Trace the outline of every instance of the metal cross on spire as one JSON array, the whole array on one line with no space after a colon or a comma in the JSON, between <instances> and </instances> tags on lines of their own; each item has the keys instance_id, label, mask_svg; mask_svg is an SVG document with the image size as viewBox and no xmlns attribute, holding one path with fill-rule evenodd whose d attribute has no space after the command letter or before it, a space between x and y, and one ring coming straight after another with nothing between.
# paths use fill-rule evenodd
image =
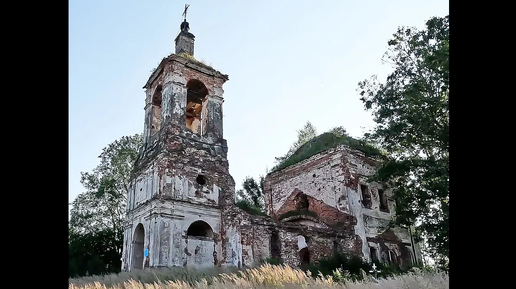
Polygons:
<instances>
[{"instance_id":1,"label":"metal cross on spire","mask_svg":"<svg viewBox=\"0 0 516 289\"><path fill-rule=\"evenodd\" d=\"M183 20L186 21L187 9L188 9L190 5L189 4L185 4L184 13L183 11L182 17L183 15Z\"/></svg>"}]
</instances>

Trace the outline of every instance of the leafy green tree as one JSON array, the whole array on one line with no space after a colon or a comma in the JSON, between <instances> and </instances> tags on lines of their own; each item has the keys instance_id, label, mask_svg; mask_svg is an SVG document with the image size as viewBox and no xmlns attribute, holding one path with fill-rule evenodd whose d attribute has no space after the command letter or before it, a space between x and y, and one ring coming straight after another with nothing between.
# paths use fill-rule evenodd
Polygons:
<instances>
[{"instance_id":1,"label":"leafy green tree","mask_svg":"<svg viewBox=\"0 0 516 289\"><path fill-rule=\"evenodd\" d=\"M431 249L432 256L443 268L447 267L449 252L449 175L448 171L449 117L449 17L434 17L427 21L424 30L401 26L388 42L388 50L382 59L393 66L394 70L382 84L375 75L368 80L359 82L359 92L366 109L372 112L376 126L366 137L379 145L389 153L389 160L383 163L374 179L387 185L392 188L397 205L396 210L396 222L401 225L414 225L419 237L423 237Z\"/></svg>"},{"instance_id":2,"label":"leafy green tree","mask_svg":"<svg viewBox=\"0 0 516 289\"><path fill-rule=\"evenodd\" d=\"M118 251L118 247L121 241L115 237L115 233L110 230L102 230L96 232L80 233L69 230L69 277L78 277L88 275L95 275L111 273L119 273L121 266L121 260Z\"/></svg>"},{"instance_id":3,"label":"leafy green tree","mask_svg":"<svg viewBox=\"0 0 516 289\"><path fill-rule=\"evenodd\" d=\"M263 189L264 177L262 176L259 177L259 183L254 178L247 176L242 183L243 189L238 190L236 193L238 199L243 200L247 202L251 205L262 210L264 209L264 193Z\"/></svg>"},{"instance_id":4,"label":"leafy green tree","mask_svg":"<svg viewBox=\"0 0 516 289\"><path fill-rule=\"evenodd\" d=\"M90 172L81 172L81 184L85 187L86 191L78 195L72 204L69 225L70 250L80 250L73 246L84 246L78 239L89 240L89 248L93 247L98 256L89 258L86 262L75 262L76 271L82 274L87 271L92 275L92 269L88 270L88 266L97 268L87 262L103 262L105 270L120 270L120 260L122 252L123 236L123 228L122 224L125 213L130 175L138 155L138 151L144 139L140 133L132 136L125 136L111 143L105 147L99 157L101 162ZM73 254L74 258L80 258L78 251Z\"/></svg>"},{"instance_id":5,"label":"leafy green tree","mask_svg":"<svg viewBox=\"0 0 516 289\"><path fill-rule=\"evenodd\" d=\"M277 166L282 163L295 153L301 146L310 140L317 136L317 129L308 121L307 121L303 128L299 130L297 130L297 140L293 143L288 151L285 155L280 157L276 157L275 160L276 166Z\"/></svg>"},{"instance_id":6,"label":"leafy green tree","mask_svg":"<svg viewBox=\"0 0 516 289\"><path fill-rule=\"evenodd\" d=\"M345 136L349 136L346 130L343 126L336 126L338 127L334 127L327 132L332 133L335 135L340 137Z\"/></svg>"}]
</instances>

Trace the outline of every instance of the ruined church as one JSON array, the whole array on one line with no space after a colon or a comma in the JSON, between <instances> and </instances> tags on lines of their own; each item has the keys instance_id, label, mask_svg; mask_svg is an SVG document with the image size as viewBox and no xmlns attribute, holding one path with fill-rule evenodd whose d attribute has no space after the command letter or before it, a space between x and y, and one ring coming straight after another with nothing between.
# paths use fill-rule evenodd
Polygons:
<instances>
[{"instance_id":1,"label":"ruined church","mask_svg":"<svg viewBox=\"0 0 516 289\"><path fill-rule=\"evenodd\" d=\"M128 193L122 259L122 271L130 271L149 267L174 266L186 267L235 266L243 268L255 266L262 260L273 258L294 267L315 263L338 252L348 255L357 255L368 261L378 261L408 266L421 261L421 254L408 229L388 227L395 204L388 191L379 184L367 182L367 177L374 173L378 160L357 149L343 144L328 148L302 160L268 174L265 179L264 186L266 216L249 214L235 205L235 182L230 174L227 157L228 145L223 135L223 86L228 76L194 59L194 37L185 16L175 41L175 53L163 59L144 85L145 95L144 144L139 153L131 179Z\"/></svg>"}]
</instances>

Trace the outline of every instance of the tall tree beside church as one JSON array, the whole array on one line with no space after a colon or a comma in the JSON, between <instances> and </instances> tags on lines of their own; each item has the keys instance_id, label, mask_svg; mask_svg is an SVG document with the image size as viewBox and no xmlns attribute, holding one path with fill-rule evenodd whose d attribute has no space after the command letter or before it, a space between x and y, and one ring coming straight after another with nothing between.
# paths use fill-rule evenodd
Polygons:
<instances>
[{"instance_id":1,"label":"tall tree beside church","mask_svg":"<svg viewBox=\"0 0 516 289\"><path fill-rule=\"evenodd\" d=\"M95 262L103 262L107 268L116 268L116 266L108 265L116 261L120 262L123 240L123 230L122 223L125 213L127 198L127 192L129 188L129 178L138 155L138 151L143 141L143 137L140 133L132 136L125 136L111 143L105 147L99 157L100 163L90 172L81 172L81 183L86 190L77 196L73 202L70 214L69 246L72 253L81 251L70 247L81 246L80 239L87 239L98 244L89 244L96 249L98 257L91 258L101 258ZM83 272L88 260L76 265L78 272ZM79 258L80 253L75 257Z\"/></svg>"},{"instance_id":2,"label":"tall tree beside church","mask_svg":"<svg viewBox=\"0 0 516 289\"><path fill-rule=\"evenodd\" d=\"M283 156L279 157L275 157L276 166L282 163L295 153L301 146L310 140L317 136L317 129L308 121L307 121L304 126L304 127L298 130L297 131L297 140L292 144L287 153Z\"/></svg>"},{"instance_id":3,"label":"tall tree beside church","mask_svg":"<svg viewBox=\"0 0 516 289\"><path fill-rule=\"evenodd\" d=\"M371 111L377 125L367 137L389 152L390 158L379 169L374 179L391 187L397 204L396 213L396 223L407 225L413 224L431 249L429 253L442 267L447 268L449 252L449 178L448 167L449 155L448 151L449 137L449 17L434 17L427 21L424 30L401 26L388 42L388 50L382 59L393 66L394 70L382 84L375 75L368 80L359 82L359 91L366 110Z\"/></svg>"},{"instance_id":4,"label":"tall tree beside church","mask_svg":"<svg viewBox=\"0 0 516 289\"><path fill-rule=\"evenodd\" d=\"M263 187L264 181L264 177L262 176L259 177L258 183L254 178L247 176L242 183L243 189L238 190L236 193L238 199L242 201L242 200L246 202L250 205L263 211L265 206L264 194Z\"/></svg>"}]
</instances>

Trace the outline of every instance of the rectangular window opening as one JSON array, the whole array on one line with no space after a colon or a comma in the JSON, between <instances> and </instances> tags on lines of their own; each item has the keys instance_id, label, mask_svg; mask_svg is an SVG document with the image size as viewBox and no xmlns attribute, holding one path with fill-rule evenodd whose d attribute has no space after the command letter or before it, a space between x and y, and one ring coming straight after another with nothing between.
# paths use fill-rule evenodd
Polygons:
<instances>
[{"instance_id":1,"label":"rectangular window opening","mask_svg":"<svg viewBox=\"0 0 516 289\"><path fill-rule=\"evenodd\" d=\"M362 202L363 206L367 208L371 208L371 197L369 189L367 185L362 185L364 184L360 185L360 186L362 197Z\"/></svg>"},{"instance_id":2,"label":"rectangular window opening","mask_svg":"<svg viewBox=\"0 0 516 289\"><path fill-rule=\"evenodd\" d=\"M387 213L389 212L387 196L386 198L384 190L379 189L378 191L380 202L380 211L387 212Z\"/></svg>"},{"instance_id":3,"label":"rectangular window opening","mask_svg":"<svg viewBox=\"0 0 516 289\"><path fill-rule=\"evenodd\" d=\"M376 248L372 247L370 247L370 255L371 259L373 262L377 262L378 261L377 252Z\"/></svg>"}]
</instances>

